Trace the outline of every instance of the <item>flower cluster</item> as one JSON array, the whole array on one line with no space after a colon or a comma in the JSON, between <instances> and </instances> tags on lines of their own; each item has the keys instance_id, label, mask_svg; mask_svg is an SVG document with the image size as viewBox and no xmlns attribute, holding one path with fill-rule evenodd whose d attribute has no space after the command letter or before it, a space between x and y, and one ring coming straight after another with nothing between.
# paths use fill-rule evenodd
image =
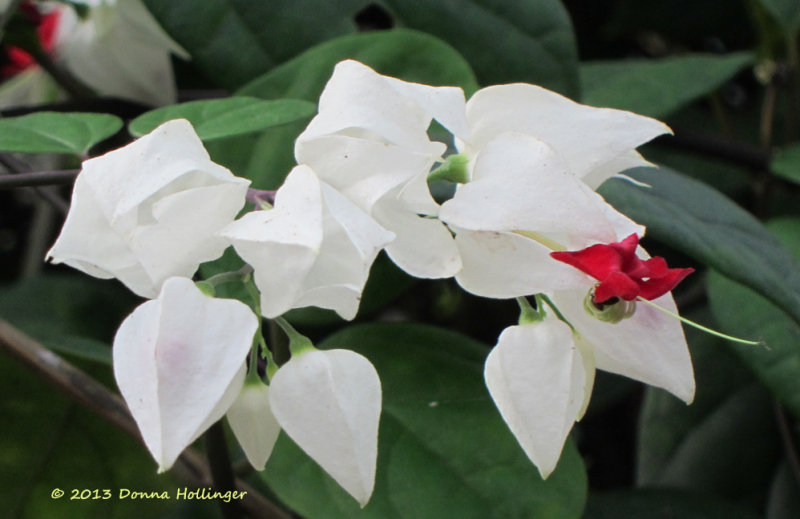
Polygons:
<instances>
[{"instance_id":1,"label":"flower cluster","mask_svg":"<svg viewBox=\"0 0 800 519\"><path fill-rule=\"evenodd\" d=\"M643 299L674 313L677 308L669 292L692 269L669 269L662 258L649 258L638 242L645 229L618 212L593 189L631 166L647 164L634 148L670 130L658 121L621 111L583 106L537 86L520 83L480 89L468 102L460 88L419 85L380 75L360 62L339 62L319 101L319 112L295 143L296 166L276 193L273 206L239 216L249 183L211 161L187 121L171 121L124 148L85 162L75 186L70 214L48 256L99 277L115 277L148 300L121 325L114 342L114 368L118 384L160 469L168 469L183 449L225 413L252 466L262 469L281 429L364 506L374 486L381 397L379 376L367 359L349 350L317 350L279 316L291 309L310 305L331 309L347 320L355 316L372 261L382 249L407 273L422 278L454 278L465 291L489 298L519 298L524 311L519 323L504 330L485 362L485 378L490 394L523 449L545 478L554 470L570 429L588 407L596 368L621 374L667 390L689 403L695 394L692 367L680 323ZM200 263L215 259L229 244L252 269L254 311L239 301L213 299L190 282ZM260 338L260 317L275 319L290 335L291 360L280 366L274 365ZM431 177L457 181L453 197L439 205L427 187ZM428 129L434 119L453 135L453 144L431 141ZM256 370L258 351L268 356L268 386ZM533 311L525 297L534 295L538 307Z\"/></svg>"}]
</instances>

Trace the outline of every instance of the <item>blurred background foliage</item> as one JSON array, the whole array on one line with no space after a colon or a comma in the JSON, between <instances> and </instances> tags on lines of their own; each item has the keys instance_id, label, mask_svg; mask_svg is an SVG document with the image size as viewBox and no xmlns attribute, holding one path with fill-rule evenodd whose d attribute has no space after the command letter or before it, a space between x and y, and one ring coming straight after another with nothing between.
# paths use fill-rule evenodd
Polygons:
<instances>
[{"instance_id":1,"label":"blurred background foliage","mask_svg":"<svg viewBox=\"0 0 800 519\"><path fill-rule=\"evenodd\" d=\"M241 473L281 506L307 518L583 517L726 518L800 518L800 149L800 3L794 0L594 0L428 0L195 0L191 2L143 1L166 32L188 52L192 60L173 58L181 101L215 98L225 105L186 105L162 111L112 99L69 99L54 105L4 108L4 117L48 110L108 113L120 119L81 123L83 130L58 129L63 119L25 123L41 147L20 150L14 123L0 119L1 162L10 172L75 167L80 156L100 154L178 114L210 129L205 142L213 158L262 189L276 189L293 164L292 141L303 128L336 61L357 58L384 74L437 85L459 85L469 94L486 84L533 82L588 104L626 109L665 120L675 132L641 148L646 157L663 168L629 172L652 189L612 179L600 191L612 204L649 227L644 246L675 264L700 270L675 292L682 314L727 332L765 341L767 348L736 345L687 329L699 390L694 404L687 407L664 391L601 372L586 419L576 425L556 473L544 484L504 426L483 385L482 361L500 331L518 318L514 303L483 300L464 293L451 281L413 281L382 256L375 265L355 324L344 323L329 312L312 309L293 310L291 320L324 347L348 347L367 355L380 372L385 394L376 493L363 511L283 435L264 474ZM174 490L184 482L170 474L156 476L154 463L140 445L48 386L10 356L0 355L0 507L10 517L218 517L218 508L209 502L51 500L52 488ZM115 390L108 349L118 323L139 302L114 281L98 281L41 261L61 223L68 187L0 189L0 316ZM265 111L271 119L247 125L218 119L219 115L238 108ZM231 254L202 267L203 275L237 267ZM24 28L16 17L8 22L5 43ZM54 149L50 135L67 132L76 138ZM232 442L236 468L244 459Z\"/></svg>"}]
</instances>

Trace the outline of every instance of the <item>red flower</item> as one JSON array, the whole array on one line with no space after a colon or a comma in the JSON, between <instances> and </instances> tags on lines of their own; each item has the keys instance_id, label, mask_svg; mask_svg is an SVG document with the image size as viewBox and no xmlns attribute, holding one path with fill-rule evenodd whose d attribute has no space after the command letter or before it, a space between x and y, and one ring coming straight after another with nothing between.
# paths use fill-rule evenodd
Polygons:
<instances>
[{"instance_id":1,"label":"red flower","mask_svg":"<svg viewBox=\"0 0 800 519\"><path fill-rule=\"evenodd\" d=\"M42 48L45 52L52 52L55 41L55 35L59 20L59 11L55 10L47 14L42 15L33 3L26 2L20 5L20 8L28 22L36 26L36 31L39 42ZM19 73L35 63L34 59L28 52L17 46L10 46L6 48L6 62L0 71L0 76L5 78L10 77Z\"/></svg>"},{"instance_id":2,"label":"red flower","mask_svg":"<svg viewBox=\"0 0 800 519\"><path fill-rule=\"evenodd\" d=\"M670 291L688 275L695 270L691 268L668 268L665 258L659 257L643 260L636 256L635 252L640 238L635 234L631 234L621 242L608 244L598 244L579 251L552 252L550 257L568 264L597 279L600 283L595 287L594 302L600 304L614 298L632 301L639 297L648 300L654 299Z\"/></svg>"}]
</instances>

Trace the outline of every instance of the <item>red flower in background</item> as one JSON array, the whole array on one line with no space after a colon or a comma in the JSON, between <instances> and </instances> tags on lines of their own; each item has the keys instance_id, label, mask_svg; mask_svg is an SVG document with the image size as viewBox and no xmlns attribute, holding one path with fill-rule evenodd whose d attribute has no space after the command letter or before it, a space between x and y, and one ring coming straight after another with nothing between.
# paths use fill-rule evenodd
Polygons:
<instances>
[{"instance_id":1,"label":"red flower in background","mask_svg":"<svg viewBox=\"0 0 800 519\"><path fill-rule=\"evenodd\" d=\"M40 45L44 51L50 53L53 49L56 30L59 19L59 11L55 10L47 14L42 14L32 2L25 2L20 7L20 9L31 24L36 26L36 31ZM17 46L9 46L5 49L6 55L6 61L0 69L0 75L4 78L8 78L21 72L35 63L34 59L30 53Z\"/></svg>"},{"instance_id":2,"label":"red flower in background","mask_svg":"<svg viewBox=\"0 0 800 519\"><path fill-rule=\"evenodd\" d=\"M600 283L595 287L594 302L600 304L614 298L632 301L638 297L648 300L654 299L670 291L688 275L695 270L691 268L668 268L666 261L661 256L643 260L634 254L639 241L638 235L632 234L621 242L615 243L594 245L579 251L552 252L550 257L568 264L597 279Z\"/></svg>"}]
</instances>

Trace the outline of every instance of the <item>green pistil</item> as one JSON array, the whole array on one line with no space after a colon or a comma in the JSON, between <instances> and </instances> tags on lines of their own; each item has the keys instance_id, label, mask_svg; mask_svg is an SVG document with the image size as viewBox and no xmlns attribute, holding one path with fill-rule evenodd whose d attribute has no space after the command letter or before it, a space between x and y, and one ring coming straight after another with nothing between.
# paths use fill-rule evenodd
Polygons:
<instances>
[{"instance_id":1,"label":"green pistil","mask_svg":"<svg viewBox=\"0 0 800 519\"><path fill-rule=\"evenodd\" d=\"M642 298L638 298L637 301L644 303L672 317L677 319L686 324L696 328L709 334L723 339L742 344L753 345L760 345L764 344L763 341L753 341L739 338L722 333L711 329L685 318L658 305L648 300Z\"/></svg>"}]
</instances>

